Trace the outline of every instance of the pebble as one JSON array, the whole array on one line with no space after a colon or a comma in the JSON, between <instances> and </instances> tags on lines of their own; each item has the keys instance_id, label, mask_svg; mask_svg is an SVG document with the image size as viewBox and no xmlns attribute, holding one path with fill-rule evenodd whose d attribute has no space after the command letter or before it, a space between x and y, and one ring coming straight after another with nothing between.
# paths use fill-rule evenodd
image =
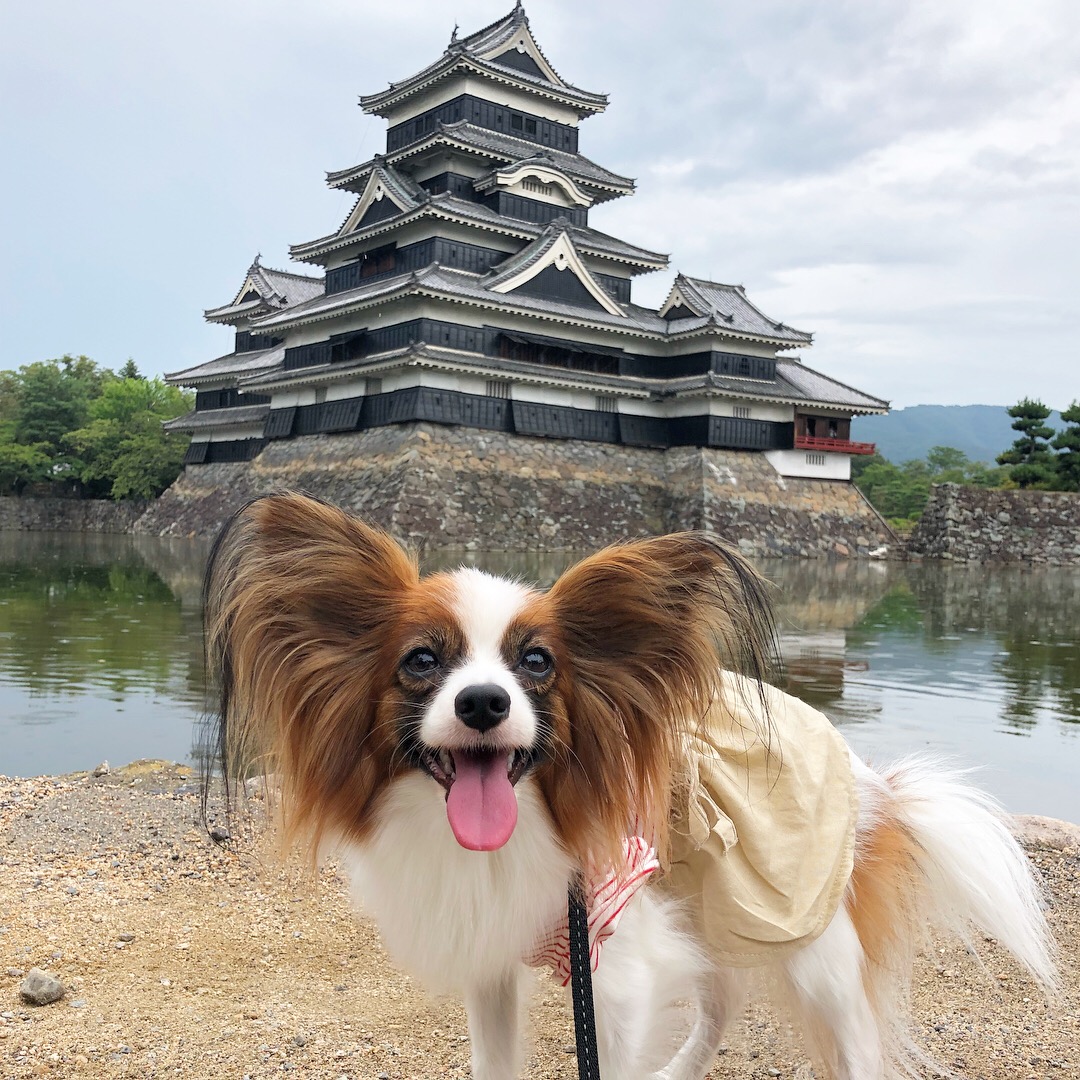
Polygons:
<instances>
[{"instance_id":1,"label":"pebble","mask_svg":"<svg viewBox=\"0 0 1080 1080\"><path fill-rule=\"evenodd\" d=\"M32 1005L43 1006L59 1000L63 997L66 991L62 982L54 976L37 968L32 968L20 985L20 995L25 1002Z\"/></svg>"}]
</instances>

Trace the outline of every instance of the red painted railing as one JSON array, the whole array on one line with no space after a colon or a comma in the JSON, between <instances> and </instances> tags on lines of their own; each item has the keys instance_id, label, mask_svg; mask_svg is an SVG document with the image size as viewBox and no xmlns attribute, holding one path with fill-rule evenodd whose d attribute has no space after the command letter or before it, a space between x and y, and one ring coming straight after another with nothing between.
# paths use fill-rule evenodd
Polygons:
<instances>
[{"instance_id":1,"label":"red painted railing","mask_svg":"<svg viewBox=\"0 0 1080 1080\"><path fill-rule=\"evenodd\" d=\"M876 445L872 443L858 442L837 438L795 435L795 448L806 450L840 452L852 454L869 455L875 453Z\"/></svg>"}]
</instances>

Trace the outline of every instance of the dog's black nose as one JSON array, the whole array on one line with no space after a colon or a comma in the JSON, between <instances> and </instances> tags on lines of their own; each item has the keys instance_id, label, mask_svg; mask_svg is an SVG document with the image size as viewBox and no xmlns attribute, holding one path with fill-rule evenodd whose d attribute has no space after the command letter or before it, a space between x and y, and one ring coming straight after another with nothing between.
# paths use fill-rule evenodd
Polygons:
<instances>
[{"instance_id":1,"label":"dog's black nose","mask_svg":"<svg viewBox=\"0 0 1080 1080\"><path fill-rule=\"evenodd\" d=\"M455 711L457 716L464 724L481 732L486 731L503 721L508 716L511 704L509 694L501 687L495 684L481 684L467 687L458 693L455 699Z\"/></svg>"}]
</instances>

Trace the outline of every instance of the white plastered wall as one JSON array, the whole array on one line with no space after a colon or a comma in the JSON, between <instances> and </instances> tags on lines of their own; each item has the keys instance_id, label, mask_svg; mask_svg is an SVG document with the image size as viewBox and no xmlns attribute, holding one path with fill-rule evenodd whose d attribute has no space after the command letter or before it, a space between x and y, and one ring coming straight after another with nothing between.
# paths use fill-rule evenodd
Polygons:
<instances>
[{"instance_id":1,"label":"white plastered wall","mask_svg":"<svg viewBox=\"0 0 1080 1080\"><path fill-rule=\"evenodd\" d=\"M836 480L851 480L850 455L845 453L796 450L774 450L764 452L766 459L781 476Z\"/></svg>"}]
</instances>

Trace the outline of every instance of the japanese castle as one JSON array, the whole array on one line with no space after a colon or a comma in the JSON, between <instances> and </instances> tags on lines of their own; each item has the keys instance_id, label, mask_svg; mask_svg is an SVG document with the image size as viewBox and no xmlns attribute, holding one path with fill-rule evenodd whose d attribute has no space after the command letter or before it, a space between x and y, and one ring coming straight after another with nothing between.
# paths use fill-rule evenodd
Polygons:
<instances>
[{"instance_id":1,"label":"japanese castle","mask_svg":"<svg viewBox=\"0 0 1080 1080\"><path fill-rule=\"evenodd\" d=\"M658 311L633 303L635 277L668 268L669 258L594 228L602 203L634 194L634 181L594 162L579 151L579 123L605 110L608 97L567 84L540 50L520 3L507 16L466 37L453 36L439 60L408 78L360 99L364 111L388 121L385 153L327 175L328 187L354 192L356 200L341 226L324 236L291 246L291 258L322 270L304 274L272 269L256 258L230 302L205 311L206 320L234 327L236 343L229 354L166 378L196 391L196 409L166 426L191 435L187 465L253 460L271 440L349 432L418 421L566 440L590 440L653 448L697 446L762 452L780 476L849 479L851 455L872 452L873 446L849 439L852 416L887 412L887 403L812 370L794 352L811 346L812 336L765 315L741 287L679 274Z\"/></svg>"}]
</instances>

